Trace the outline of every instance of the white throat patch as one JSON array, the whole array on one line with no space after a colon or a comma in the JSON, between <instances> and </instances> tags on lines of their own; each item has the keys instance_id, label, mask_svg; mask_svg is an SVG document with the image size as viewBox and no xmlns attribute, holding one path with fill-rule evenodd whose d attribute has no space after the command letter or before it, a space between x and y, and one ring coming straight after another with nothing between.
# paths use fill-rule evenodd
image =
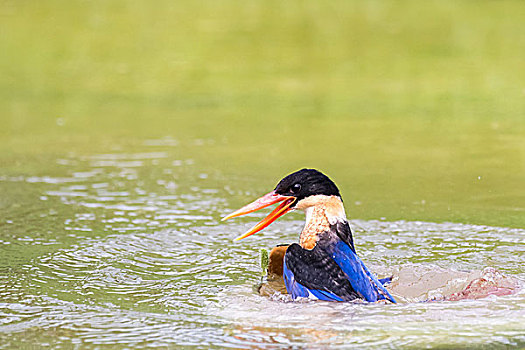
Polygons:
<instances>
[{"instance_id":1,"label":"white throat patch","mask_svg":"<svg viewBox=\"0 0 525 350\"><path fill-rule=\"evenodd\" d=\"M343 204L339 196L314 195L303 199L296 204L295 209L300 209L305 211L306 217L306 225L313 220L319 220L319 214L325 217L331 225L347 220Z\"/></svg>"}]
</instances>

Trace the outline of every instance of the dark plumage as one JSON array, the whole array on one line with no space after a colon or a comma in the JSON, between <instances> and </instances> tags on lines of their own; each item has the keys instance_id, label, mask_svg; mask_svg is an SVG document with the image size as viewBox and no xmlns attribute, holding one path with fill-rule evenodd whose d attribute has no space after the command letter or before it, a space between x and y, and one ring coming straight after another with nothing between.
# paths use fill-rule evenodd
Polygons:
<instances>
[{"instance_id":1,"label":"dark plumage","mask_svg":"<svg viewBox=\"0 0 525 350\"><path fill-rule=\"evenodd\" d=\"M344 301L348 301L356 299L360 297L358 293L353 288L346 274L327 252L323 244L319 244L311 250L304 249L299 245L295 243L287 249L285 257L287 266L297 282L311 290L318 290L328 292L339 297Z\"/></svg>"},{"instance_id":2,"label":"dark plumage","mask_svg":"<svg viewBox=\"0 0 525 350\"><path fill-rule=\"evenodd\" d=\"M312 195L340 196L337 186L325 175L314 169L308 169L304 168L285 177L279 182L275 188L275 192L281 195L293 196L297 198L296 203L302 199Z\"/></svg>"}]
</instances>

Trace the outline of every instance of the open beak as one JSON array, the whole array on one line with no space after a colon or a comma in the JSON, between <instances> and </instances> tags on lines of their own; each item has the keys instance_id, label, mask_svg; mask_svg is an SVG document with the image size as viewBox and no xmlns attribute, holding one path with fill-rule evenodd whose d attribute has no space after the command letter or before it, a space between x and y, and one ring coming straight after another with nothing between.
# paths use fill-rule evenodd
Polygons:
<instances>
[{"instance_id":1,"label":"open beak","mask_svg":"<svg viewBox=\"0 0 525 350\"><path fill-rule=\"evenodd\" d=\"M291 207L297 198L290 196L286 196L280 195L272 191L253 202L230 214L223 218L222 221L235 217L244 215L269 206L276 203L281 202L270 214L248 231L235 239L236 241L247 237L265 228L281 216L292 210Z\"/></svg>"}]
</instances>

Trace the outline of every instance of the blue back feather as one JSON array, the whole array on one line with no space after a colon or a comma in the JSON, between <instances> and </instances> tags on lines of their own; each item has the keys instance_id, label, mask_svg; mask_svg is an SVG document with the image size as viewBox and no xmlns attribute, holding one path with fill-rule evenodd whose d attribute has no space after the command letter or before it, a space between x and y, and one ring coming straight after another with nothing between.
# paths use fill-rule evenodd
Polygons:
<instances>
[{"instance_id":1,"label":"blue back feather","mask_svg":"<svg viewBox=\"0 0 525 350\"><path fill-rule=\"evenodd\" d=\"M387 299L396 304L395 300L391 295L376 277L370 271L362 261L346 243L340 240L335 246L334 252L332 254L333 259L349 277L350 282L355 291L359 293L366 301L373 302L382 299Z\"/></svg>"},{"instance_id":2,"label":"blue back feather","mask_svg":"<svg viewBox=\"0 0 525 350\"><path fill-rule=\"evenodd\" d=\"M377 278L373 275L362 261L354 252L349 245L342 241L338 241L335 245L330 253L332 258L337 264L346 274L354 290L365 300L369 302L374 302L381 299L387 299L396 304L395 300L391 295ZM343 301L342 298L330 292L316 289L310 289L302 285L296 281L294 275L287 266L285 256L283 266L283 275L287 291L293 298L314 296L320 300L333 301Z\"/></svg>"}]
</instances>

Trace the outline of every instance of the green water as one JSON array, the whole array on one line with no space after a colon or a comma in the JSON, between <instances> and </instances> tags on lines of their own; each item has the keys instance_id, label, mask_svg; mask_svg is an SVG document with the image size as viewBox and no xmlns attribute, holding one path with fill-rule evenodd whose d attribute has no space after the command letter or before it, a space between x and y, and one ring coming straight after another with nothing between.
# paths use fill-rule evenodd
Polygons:
<instances>
[{"instance_id":1,"label":"green water","mask_svg":"<svg viewBox=\"0 0 525 350\"><path fill-rule=\"evenodd\" d=\"M486 344L516 346L524 342L523 296L444 306L414 306L398 309L375 307L348 310L341 306L311 306L326 323L321 335L301 331L301 324L316 328L303 305L294 306L256 297L251 289L258 280L257 256L259 248L294 240L301 228L301 214L291 214L253 239L233 244L232 239L256 221L251 216L228 224L219 223L220 216L271 190L281 177L301 167L315 167L327 173L340 187L348 214L358 227L357 240L365 260L373 265L432 264L460 270L492 266L518 278L524 279L525 175L525 3L518 1L405 1L387 2L223 1L219 2L163 1L4 1L0 1L0 341L1 348L61 346L130 346L275 347L321 345L420 346L413 334L432 346L466 344L476 339ZM399 222L423 221L423 229L408 225L385 235L382 224ZM417 314L426 314L429 327L417 328ZM388 325L392 316L398 326L390 332L373 324ZM277 326L270 323L279 314L290 315ZM432 248L452 244L452 252ZM345 326L351 318L357 328ZM471 321L482 319L472 330ZM235 317L223 310L235 310Z\"/></svg>"}]
</instances>

